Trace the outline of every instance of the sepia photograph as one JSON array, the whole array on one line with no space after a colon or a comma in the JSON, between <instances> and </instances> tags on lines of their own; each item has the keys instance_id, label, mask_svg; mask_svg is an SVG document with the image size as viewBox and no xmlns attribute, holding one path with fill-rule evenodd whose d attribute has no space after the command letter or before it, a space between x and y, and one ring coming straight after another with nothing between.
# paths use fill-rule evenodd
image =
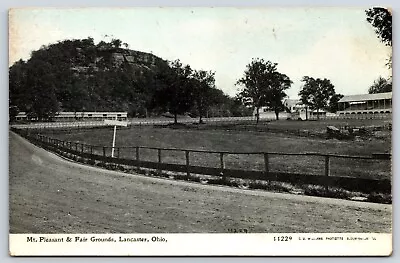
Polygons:
<instances>
[{"instance_id":1,"label":"sepia photograph","mask_svg":"<svg viewBox=\"0 0 400 263\"><path fill-rule=\"evenodd\" d=\"M154 256L175 255L210 256L390 256L392 251L392 11L389 7L208 7L64 8L11 8L8 13L9 47L8 75L9 87L8 137L9 151L9 254L13 256L56 255Z\"/></svg>"}]
</instances>

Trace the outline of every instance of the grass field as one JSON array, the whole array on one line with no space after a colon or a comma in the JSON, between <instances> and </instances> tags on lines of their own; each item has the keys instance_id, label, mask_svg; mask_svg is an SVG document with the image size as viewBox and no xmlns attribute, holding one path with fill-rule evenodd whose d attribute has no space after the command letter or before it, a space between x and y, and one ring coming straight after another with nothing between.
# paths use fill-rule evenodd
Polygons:
<instances>
[{"instance_id":1,"label":"grass field","mask_svg":"<svg viewBox=\"0 0 400 263\"><path fill-rule=\"evenodd\" d=\"M390 119L386 119L382 120L378 119L344 119L342 120L322 120L316 121L318 120L306 121L273 121L268 124L271 128L287 129L291 130L295 129L308 130L316 132L322 132L326 131L326 127L331 125L339 128L344 126L355 127L375 127L387 125L393 121Z\"/></svg>"},{"instance_id":2,"label":"grass field","mask_svg":"<svg viewBox=\"0 0 400 263\"><path fill-rule=\"evenodd\" d=\"M170 148L197 149L219 151L245 152L258 151L292 153L316 152L330 154L355 155L370 155L374 153L390 152L391 142L390 131L384 136L367 140L349 140L345 141L329 140L313 137L301 137L285 134L262 132L241 131L217 129L180 129L145 127L132 127L128 129L118 129L116 143L116 147L137 146L142 146ZM331 158L331 175L338 176L350 176L372 178L391 178L391 162L386 160L359 160ZM272 155L270 161L270 171L312 174L324 174L324 157L304 156L276 156ZM73 141L95 145L102 145L111 146L113 130L112 128L103 128L68 132L49 134L53 137L69 141ZM225 158L226 168L253 170L264 170L264 161L262 155L246 155L230 154ZM308 122L294 121L286 121L272 122L266 125L288 129L307 129L313 131L325 129L327 125L345 126L350 125L349 120L313 121ZM219 167L219 159L218 154L200 153L191 153L191 164L204 166ZM185 153L178 151L162 151L163 162L185 164ZM386 124L384 120L356 120L351 126L377 126ZM157 152L153 150L141 149L141 156L142 160L157 161ZM135 158L134 149L125 149L120 149L120 157L129 158ZM97 153L102 154L99 147Z\"/></svg>"}]
</instances>

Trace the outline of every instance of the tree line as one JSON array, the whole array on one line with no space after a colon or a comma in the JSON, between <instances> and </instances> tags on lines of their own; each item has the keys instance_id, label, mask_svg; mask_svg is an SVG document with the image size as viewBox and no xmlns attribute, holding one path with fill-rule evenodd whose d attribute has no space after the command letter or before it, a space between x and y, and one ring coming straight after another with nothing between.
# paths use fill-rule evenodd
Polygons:
<instances>
[{"instance_id":1,"label":"tree line","mask_svg":"<svg viewBox=\"0 0 400 263\"><path fill-rule=\"evenodd\" d=\"M293 83L288 76L277 70L277 63L256 59L247 65L244 76L235 83L244 88L233 98L228 96L215 86L215 72L211 71L192 69L190 65L183 64L180 60L166 61L153 55L135 51L134 53L126 48L120 48L123 44L121 40L113 39L109 42L102 41L95 45L92 38L78 40L66 40L43 47L33 53L27 62L20 60L9 68L9 79L10 93L9 100L11 121L19 111L25 111L29 117L41 120L50 120L58 111L127 111L131 117L146 117L169 112L174 118L174 122L178 122L178 115L188 113L193 117L199 117L199 123L203 123L203 117L222 116L249 116L255 108L257 113L262 106L270 106L279 120L279 112L285 109L281 100L287 96L285 92ZM337 98L333 87L328 80L321 80L304 77L305 85L301 94L303 103L317 109L323 109L331 98ZM322 93L316 97L317 92ZM131 61L127 61L129 56Z\"/></svg>"},{"instance_id":2,"label":"tree line","mask_svg":"<svg viewBox=\"0 0 400 263\"><path fill-rule=\"evenodd\" d=\"M215 86L215 72L203 70L196 70L178 60L166 61L151 54L129 50L127 44L118 39L113 39L109 42L101 41L96 45L91 37L80 40L66 40L43 47L31 53L31 58L27 61L20 60L9 68L9 92L10 120L13 120L19 111L27 111L28 117L43 120L50 120L58 111L127 111L130 117L145 117L168 112L173 115L176 124L179 115L187 113L198 118L201 124L204 116L249 116L254 108L258 123L260 107L268 106L279 120L279 112L285 110L283 99L288 96L285 92L294 83L287 75L277 71L278 64L255 57L246 67L243 77L237 80L236 85L241 86L238 94L233 98L225 94ZM338 102L343 95L336 93L334 86L329 79L304 76L302 88L298 95L302 103L317 112L323 109L335 113L338 109ZM379 8L366 9L367 21L371 23L382 42L390 47L392 42L391 29L391 14L387 9ZM392 90L391 79L380 78L369 88L369 93L387 92ZM387 65L391 69L391 55Z\"/></svg>"},{"instance_id":3,"label":"tree line","mask_svg":"<svg viewBox=\"0 0 400 263\"><path fill-rule=\"evenodd\" d=\"M283 104L283 100L287 95L284 90L289 89L293 83L287 75L279 72L277 69L278 64L258 58L254 58L247 66L243 77L238 80L236 84L242 87L238 95L243 100L244 104L252 106L256 109L256 122L259 123L259 111L261 107L266 106L276 113L276 119L279 120L279 112L286 110ZM317 117L319 110L324 109L335 113L338 109L338 101L344 96L336 93L333 85L330 80L304 76L302 79L303 84L301 90L298 94L302 103L313 110L317 110Z\"/></svg>"},{"instance_id":4,"label":"tree line","mask_svg":"<svg viewBox=\"0 0 400 263\"><path fill-rule=\"evenodd\" d=\"M18 112L23 111L27 113L28 117L40 120L50 120L58 111L127 111L130 117L141 117L158 116L163 113L169 112L174 115L176 122L178 114L188 113L194 117L198 117L201 123L204 116L245 116L251 114L251 110L242 105L238 99L228 96L215 86L215 72L203 70L194 70L188 65L183 65L179 60L171 61L166 61L151 54L127 49L127 44L115 38L108 42L101 41L96 45L91 37L80 40L66 40L43 47L31 53L31 58L27 61L20 60L9 68L9 91L10 120L13 120Z\"/></svg>"}]
</instances>

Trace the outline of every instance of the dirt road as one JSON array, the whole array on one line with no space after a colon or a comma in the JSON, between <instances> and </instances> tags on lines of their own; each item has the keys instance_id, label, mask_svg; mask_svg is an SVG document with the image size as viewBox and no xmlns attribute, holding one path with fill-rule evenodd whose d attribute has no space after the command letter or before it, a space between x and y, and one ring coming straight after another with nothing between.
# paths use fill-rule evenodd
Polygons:
<instances>
[{"instance_id":1,"label":"dirt road","mask_svg":"<svg viewBox=\"0 0 400 263\"><path fill-rule=\"evenodd\" d=\"M392 206L388 205L341 200L244 190L225 187L212 186L125 174L82 165L70 162L31 144L14 133L10 133L10 170L9 179L10 233L181 233L216 232L223 233L243 229L253 233L304 232L391 232Z\"/></svg>"}]
</instances>

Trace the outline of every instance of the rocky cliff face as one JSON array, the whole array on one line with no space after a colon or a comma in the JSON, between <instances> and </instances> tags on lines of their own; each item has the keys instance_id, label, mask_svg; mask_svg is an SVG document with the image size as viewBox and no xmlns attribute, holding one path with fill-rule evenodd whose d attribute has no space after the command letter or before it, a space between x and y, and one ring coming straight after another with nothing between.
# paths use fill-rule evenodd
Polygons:
<instances>
[{"instance_id":1,"label":"rocky cliff face","mask_svg":"<svg viewBox=\"0 0 400 263\"><path fill-rule=\"evenodd\" d=\"M131 116L138 116L147 111L147 106L154 90L154 80L157 72L168 65L166 61L152 54L120 47L121 45L115 42L94 44L92 38L80 40L67 40L47 46L33 52L30 60L16 62L10 69L10 106L16 107L20 110L46 118L55 112L60 111L111 111L115 110L128 111Z\"/></svg>"}]
</instances>

